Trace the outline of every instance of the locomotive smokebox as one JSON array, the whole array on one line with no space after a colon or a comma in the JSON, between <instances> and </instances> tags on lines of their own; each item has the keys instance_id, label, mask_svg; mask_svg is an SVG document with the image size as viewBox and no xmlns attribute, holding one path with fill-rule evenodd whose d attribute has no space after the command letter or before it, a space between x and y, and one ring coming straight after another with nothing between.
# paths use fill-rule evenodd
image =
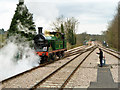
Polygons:
<instances>
[{"instance_id":1,"label":"locomotive smokebox","mask_svg":"<svg viewBox=\"0 0 120 90\"><path fill-rule=\"evenodd\" d=\"M42 31L43 27L38 27L38 34L42 33Z\"/></svg>"}]
</instances>

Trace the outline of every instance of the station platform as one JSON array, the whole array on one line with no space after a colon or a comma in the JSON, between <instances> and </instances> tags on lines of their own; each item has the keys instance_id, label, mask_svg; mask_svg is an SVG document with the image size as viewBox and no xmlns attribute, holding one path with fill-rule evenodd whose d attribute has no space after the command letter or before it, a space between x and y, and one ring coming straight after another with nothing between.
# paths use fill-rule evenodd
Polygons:
<instances>
[{"instance_id":1,"label":"station platform","mask_svg":"<svg viewBox=\"0 0 120 90\"><path fill-rule=\"evenodd\" d=\"M112 76L110 69L110 66L109 68L106 64L105 66L101 67L98 66L97 71L97 82L90 82L90 85L87 90L120 90L119 88L118 88L120 84L119 83L115 83Z\"/></svg>"}]
</instances>

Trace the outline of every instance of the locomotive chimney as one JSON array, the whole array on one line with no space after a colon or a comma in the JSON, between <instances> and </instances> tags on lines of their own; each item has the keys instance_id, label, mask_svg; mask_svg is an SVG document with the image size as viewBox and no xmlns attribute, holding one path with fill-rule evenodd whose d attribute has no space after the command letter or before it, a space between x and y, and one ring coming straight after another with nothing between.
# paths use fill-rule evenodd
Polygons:
<instances>
[{"instance_id":1,"label":"locomotive chimney","mask_svg":"<svg viewBox=\"0 0 120 90\"><path fill-rule=\"evenodd\" d=\"M42 33L42 31L43 27L38 27L38 34Z\"/></svg>"}]
</instances>

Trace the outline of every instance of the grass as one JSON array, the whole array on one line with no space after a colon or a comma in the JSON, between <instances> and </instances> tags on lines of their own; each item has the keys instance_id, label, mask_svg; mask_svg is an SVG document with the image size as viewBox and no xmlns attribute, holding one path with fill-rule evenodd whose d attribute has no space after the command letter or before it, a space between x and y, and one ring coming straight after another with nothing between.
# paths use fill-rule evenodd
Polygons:
<instances>
[{"instance_id":1,"label":"grass","mask_svg":"<svg viewBox=\"0 0 120 90\"><path fill-rule=\"evenodd\" d=\"M70 45L68 42L67 44L67 50L80 46L82 46L82 44L80 44Z\"/></svg>"}]
</instances>

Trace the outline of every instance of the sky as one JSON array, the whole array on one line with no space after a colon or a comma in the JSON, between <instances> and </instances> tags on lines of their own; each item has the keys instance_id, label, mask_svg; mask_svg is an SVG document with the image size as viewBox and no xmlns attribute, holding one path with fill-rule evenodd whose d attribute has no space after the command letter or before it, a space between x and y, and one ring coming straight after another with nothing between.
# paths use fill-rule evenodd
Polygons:
<instances>
[{"instance_id":1,"label":"sky","mask_svg":"<svg viewBox=\"0 0 120 90\"><path fill-rule=\"evenodd\" d=\"M107 30L108 25L113 18L116 13L116 11L118 3L119 0L24 0L25 4L31 13L33 13L33 17L36 27L36 28L40 26L41 28L42 26L44 30L50 30L52 29L51 24L55 21L56 17L58 17L62 15L67 18L74 17L79 21L78 30L77 28L76 33L81 33L86 32L89 34L101 34L103 30L104 31ZM3 28L6 30L8 30L10 26L11 21L15 12L17 5L15 4L18 4L19 0L0 0L0 29Z\"/></svg>"}]
</instances>

